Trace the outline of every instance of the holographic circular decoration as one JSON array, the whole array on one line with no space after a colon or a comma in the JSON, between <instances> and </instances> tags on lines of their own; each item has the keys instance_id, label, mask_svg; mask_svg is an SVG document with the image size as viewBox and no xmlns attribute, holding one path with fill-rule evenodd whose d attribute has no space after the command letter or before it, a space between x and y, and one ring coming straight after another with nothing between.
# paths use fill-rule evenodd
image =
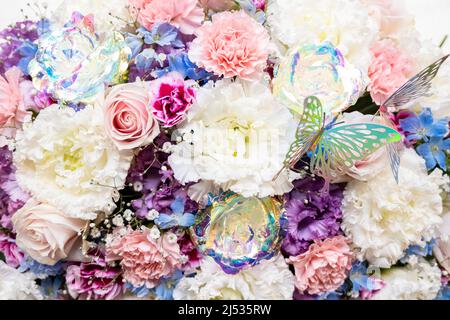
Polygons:
<instances>
[{"instance_id":1,"label":"holographic circular decoration","mask_svg":"<svg viewBox=\"0 0 450 320\"><path fill-rule=\"evenodd\" d=\"M92 23L85 17L78 17L77 22L68 23L64 28L58 29L44 36L39 43L39 48L35 58L29 65L29 72L33 79L33 83L38 90L50 92L59 101L70 103L90 103L98 93L102 91L106 85L113 83L127 70L131 53L131 49L127 47L123 36L117 32L112 32L109 36L102 40L95 34Z\"/></svg>"},{"instance_id":2,"label":"holographic circular decoration","mask_svg":"<svg viewBox=\"0 0 450 320\"><path fill-rule=\"evenodd\" d=\"M285 105L295 113L299 115L303 114L304 100L310 96L315 96L322 101L325 113L338 113L343 111L355 103L360 96L364 92L366 85L362 73L356 68L347 62L340 51L329 42L325 42L320 45L304 45L289 51L286 56L280 63L275 72L275 78L273 81L273 90L276 97Z\"/></svg>"},{"instance_id":3,"label":"holographic circular decoration","mask_svg":"<svg viewBox=\"0 0 450 320\"><path fill-rule=\"evenodd\" d=\"M256 197L246 198L232 192L228 192L213 199L210 206L198 213L196 223L192 229L193 239L202 253L213 258L227 274L238 274L242 269L256 265L263 260L272 258L279 250L286 231L287 221L282 204L279 200L270 197L261 199Z\"/></svg>"}]
</instances>

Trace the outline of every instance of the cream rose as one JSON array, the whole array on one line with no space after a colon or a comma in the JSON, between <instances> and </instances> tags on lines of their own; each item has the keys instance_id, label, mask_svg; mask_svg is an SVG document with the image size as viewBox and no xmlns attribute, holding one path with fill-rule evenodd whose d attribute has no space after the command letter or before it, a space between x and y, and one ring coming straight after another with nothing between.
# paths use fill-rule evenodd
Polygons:
<instances>
[{"instance_id":1,"label":"cream rose","mask_svg":"<svg viewBox=\"0 0 450 320\"><path fill-rule=\"evenodd\" d=\"M148 86L143 82L138 82L114 86L108 93L104 104L105 126L107 132L117 147L121 150L131 149L150 144L157 135L159 135L160 131L157 121L153 117L149 107L150 99Z\"/></svg>"},{"instance_id":2,"label":"cream rose","mask_svg":"<svg viewBox=\"0 0 450 320\"><path fill-rule=\"evenodd\" d=\"M35 200L31 199L12 217L12 221L17 233L16 241L18 246L27 253L35 260L42 264L53 265L59 261L67 257L77 239L79 232L85 224L84 220L66 217L62 212L47 204L40 203Z\"/></svg>"}]
</instances>

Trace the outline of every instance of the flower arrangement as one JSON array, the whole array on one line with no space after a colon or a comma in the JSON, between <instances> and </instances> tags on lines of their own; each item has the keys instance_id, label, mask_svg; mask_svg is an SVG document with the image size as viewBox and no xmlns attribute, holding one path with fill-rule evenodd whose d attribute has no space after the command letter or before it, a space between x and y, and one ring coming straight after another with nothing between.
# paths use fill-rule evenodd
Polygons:
<instances>
[{"instance_id":1,"label":"flower arrangement","mask_svg":"<svg viewBox=\"0 0 450 320\"><path fill-rule=\"evenodd\" d=\"M125 0L65 1L54 14L35 15L0 32L0 299L192 299L318 299L450 299L450 190L449 186L450 146L450 66L441 47L420 38L412 17L400 0Z\"/></svg>"}]
</instances>

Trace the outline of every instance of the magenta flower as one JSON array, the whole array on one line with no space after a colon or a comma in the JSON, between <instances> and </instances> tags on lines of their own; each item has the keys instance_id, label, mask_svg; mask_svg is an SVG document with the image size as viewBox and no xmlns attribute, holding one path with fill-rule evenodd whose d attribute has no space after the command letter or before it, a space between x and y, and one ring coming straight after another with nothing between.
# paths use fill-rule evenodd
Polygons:
<instances>
[{"instance_id":1,"label":"magenta flower","mask_svg":"<svg viewBox=\"0 0 450 320\"><path fill-rule=\"evenodd\" d=\"M184 120L186 112L188 111L195 100L195 92L193 88L195 81L185 81L181 75L177 73L170 73L152 83L152 100L151 105L153 116L158 120L166 127L172 127Z\"/></svg>"},{"instance_id":2,"label":"magenta flower","mask_svg":"<svg viewBox=\"0 0 450 320\"><path fill-rule=\"evenodd\" d=\"M4 234L0 233L0 252L4 255L6 263L10 266L14 268L18 268L23 260L24 258L24 254L18 247L15 241L15 240Z\"/></svg>"},{"instance_id":3,"label":"magenta flower","mask_svg":"<svg viewBox=\"0 0 450 320\"><path fill-rule=\"evenodd\" d=\"M123 283L119 267L113 267L106 262L103 255L99 255L94 257L92 262L86 263L82 263L78 265L72 265L67 268L66 280L68 291L72 298L89 299L100 299L111 300L119 296L123 291Z\"/></svg>"}]
</instances>

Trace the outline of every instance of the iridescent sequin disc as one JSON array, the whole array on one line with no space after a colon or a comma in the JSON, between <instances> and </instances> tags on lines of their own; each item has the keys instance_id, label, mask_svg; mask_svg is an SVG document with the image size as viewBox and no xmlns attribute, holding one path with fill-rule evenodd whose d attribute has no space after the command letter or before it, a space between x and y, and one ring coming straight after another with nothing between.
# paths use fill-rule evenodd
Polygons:
<instances>
[{"instance_id":1,"label":"iridescent sequin disc","mask_svg":"<svg viewBox=\"0 0 450 320\"><path fill-rule=\"evenodd\" d=\"M229 192L212 200L212 204L198 214L196 223L192 230L192 236L198 247L203 254L213 257L226 273L235 274L247 267L253 266L265 259L270 259L278 252L286 231L287 222L282 204L279 200L272 198L259 199L255 197L248 198Z\"/></svg>"},{"instance_id":2,"label":"iridescent sequin disc","mask_svg":"<svg viewBox=\"0 0 450 320\"><path fill-rule=\"evenodd\" d=\"M273 82L273 91L275 96L285 105L295 113L301 115L303 111L304 99L309 96L315 96L321 100L324 108L324 111L328 113L338 113L353 105L364 91L366 86L362 73L356 68L347 62L339 50L330 43L326 42L320 45L304 45L289 51L276 70Z\"/></svg>"}]
</instances>

